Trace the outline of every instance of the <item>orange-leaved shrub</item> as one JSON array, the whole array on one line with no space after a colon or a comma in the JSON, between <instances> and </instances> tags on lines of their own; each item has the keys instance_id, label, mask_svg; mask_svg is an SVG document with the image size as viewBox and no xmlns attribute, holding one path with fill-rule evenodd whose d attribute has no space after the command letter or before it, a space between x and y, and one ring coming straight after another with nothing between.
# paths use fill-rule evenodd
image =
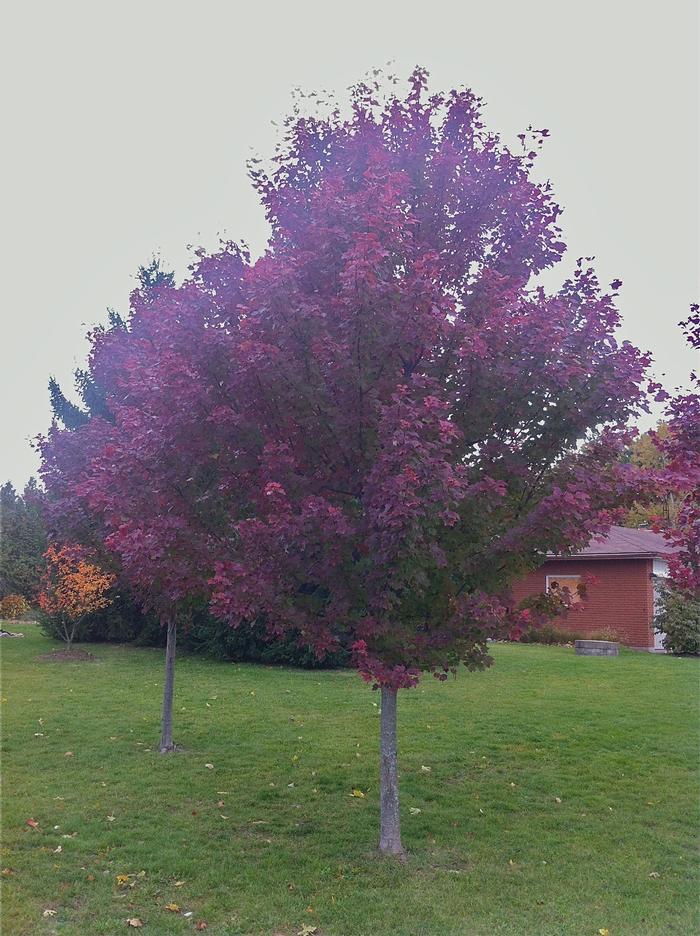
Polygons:
<instances>
[{"instance_id":1,"label":"orange-leaved shrub","mask_svg":"<svg viewBox=\"0 0 700 936\"><path fill-rule=\"evenodd\" d=\"M80 625L86 616L109 605L113 599L107 594L114 583L115 577L87 560L80 547L68 545L58 547L51 545L45 553L46 566L38 599L40 607L46 615L44 625L46 632L65 641L69 650L78 633Z\"/></svg>"}]
</instances>

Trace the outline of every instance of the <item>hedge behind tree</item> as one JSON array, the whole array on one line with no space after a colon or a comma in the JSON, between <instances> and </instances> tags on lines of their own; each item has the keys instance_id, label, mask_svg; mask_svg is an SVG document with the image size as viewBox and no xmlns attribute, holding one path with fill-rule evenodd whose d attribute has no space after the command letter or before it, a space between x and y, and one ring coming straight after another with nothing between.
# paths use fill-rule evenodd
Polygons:
<instances>
[{"instance_id":1,"label":"hedge behind tree","mask_svg":"<svg viewBox=\"0 0 700 936\"><path fill-rule=\"evenodd\" d=\"M179 647L185 651L224 661L255 662L272 665L284 665L310 669L333 669L349 665L349 653L344 650L328 655L321 664L310 646L299 645L296 634L289 634L286 639L272 643L266 637L263 623L250 627L235 629L213 617L203 608L194 613L188 628L183 628L178 638ZM111 605L86 619L84 639L89 642L115 642L157 647L165 646L166 632L155 615L144 614L127 591L122 589Z\"/></svg>"}]
</instances>

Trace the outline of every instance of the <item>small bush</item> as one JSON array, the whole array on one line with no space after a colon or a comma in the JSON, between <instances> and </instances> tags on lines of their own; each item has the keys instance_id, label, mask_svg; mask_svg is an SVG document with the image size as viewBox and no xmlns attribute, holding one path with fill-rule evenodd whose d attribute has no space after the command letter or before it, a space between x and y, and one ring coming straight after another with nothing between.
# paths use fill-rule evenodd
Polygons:
<instances>
[{"instance_id":1,"label":"small bush","mask_svg":"<svg viewBox=\"0 0 700 936\"><path fill-rule=\"evenodd\" d=\"M613 627L603 627L591 633L588 639L615 642L620 642L620 638L618 633Z\"/></svg>"},{"instance_id":2,"label":"small bush","mask_svg":"<svg viewBox=\"0 0 700 936\"><path fill-rule=\"evenodd\" d=\"M527 629L520 638L520 642L525 643L536 643L548 645L560 645L573 643L576 639L584 639L584 635L575 631L562 628L546 623L539 626L534 626Z\"/></svg>"},{"instance_id":3,"label":"small bush","mask_svg":"<svg viewBox=\"0 0 700 936\"><path fill-rule=\"evenodd\" d=\"M665 584L659 584L657 606L654 621L654 630L665 635L663 645L667 652L679 655L700 655L700 600L696 597Z\"/></svg>"},{"instance_id":4,"label":"small bush","mask_svg":"<svg viewBox=\"0 0 700 936\"><path fill-rule=\"evenodd\" d=\"M17 594L8 594L0 600L0 619L15 621L25 614L30 610L30 606L26 599L21 595Z\"/></svg>"}]
</instances>

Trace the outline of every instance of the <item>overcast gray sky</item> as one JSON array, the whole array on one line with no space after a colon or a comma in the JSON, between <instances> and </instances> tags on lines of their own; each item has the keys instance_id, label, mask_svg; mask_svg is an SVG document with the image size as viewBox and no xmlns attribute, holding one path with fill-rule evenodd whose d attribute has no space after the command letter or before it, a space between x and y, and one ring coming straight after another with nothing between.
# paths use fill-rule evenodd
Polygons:
<instances>
[{"instance_id":1,"label":"overcast gray sky","mask_svg":"<svg viewBox=\"0 0 700 936\"><path fill-rule=\"evenodd\" d=\"M156 251L181 276L188 263L187 244L214 245L219 234L246 239L256 251L265 243L265 222L244 170L250 152L269 155L294 86L340 94L370 68L392 60L395 73L406 75L416 63L429 67L436 88L467 84L487 100L487 122L510 142L528 124L551 129L539 170L554 181L569 249L562 279L578 255L595 255L604 282L621 277L625 336L653 352L667 386L683 385L694 362L676 326L698 294L698 6L693 0L655 2L547 0L480 2L466 0L252 3L215 1L7 2L3 19L3 90L2 307L0 477L21 486L38 465L28 440L48 427L50 415L46 385L50 374L69 387L73 369L85 361L85 328L104 319L107 306L125 311L135 269Z\"/></svg>"}]
</instances>

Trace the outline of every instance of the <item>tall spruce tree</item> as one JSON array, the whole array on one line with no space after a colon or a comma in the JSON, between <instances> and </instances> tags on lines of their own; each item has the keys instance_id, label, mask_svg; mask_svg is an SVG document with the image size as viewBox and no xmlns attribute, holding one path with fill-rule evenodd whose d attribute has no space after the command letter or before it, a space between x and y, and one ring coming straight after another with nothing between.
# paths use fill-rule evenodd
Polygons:
<instances>
[{"instance_id":1,"label":"tall spruce tree","mask_svg":"<svg viewBox=\"0 0 700 936\"><path fill-rule=\"evenodd\" d=\"M74 373L75 389L81 404L74 403L66 396L55 377L51 376L48 383L51 407L53 418L66 429L73 430L85 425L92 417L97 415L109 421L113 420L106 398L105 391L96 380L90 368L86 369L78 368ZM149 264L140 266L137 272L138 292L145 296L153 293L158 287L174 285L174 272L162 270L160 258L154 257ZM124 318L116 310L108 309L108 325L95 328L96 335L111 331L129 331L129 320Z\"/></svg>"},{"instance_id":2,"label":"tall spruce tree","mask_svg":"<svg viewBox=\"0 0 700 936\"><path fill-rule=\"evenodd\" d=\"M41 503L44 496L38 487L35 479L31 478L20 495L9 481L0 488L0 597L10 594L18 594L30 601L35 599L43 565L42 555L46 549L46 534Z\"/></svg>"}]
</instances>

